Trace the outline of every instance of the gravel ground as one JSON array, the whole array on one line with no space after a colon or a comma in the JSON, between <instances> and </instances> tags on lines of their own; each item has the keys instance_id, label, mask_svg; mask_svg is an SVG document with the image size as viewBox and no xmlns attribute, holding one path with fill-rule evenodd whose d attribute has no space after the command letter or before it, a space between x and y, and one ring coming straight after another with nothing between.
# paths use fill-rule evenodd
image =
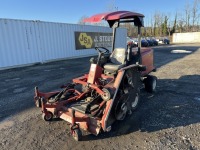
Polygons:
<instances>
[{"instance_id":1,"label":"gravel ground","mask_svg":"<svg viewBox=\"0 0 200 150\"><path fill-rule=\"evenodd\" d=\"M71 137L69 127L65 121L60 120L49 122L44 122L41 118L41 111L34 106L33 98L34 94L33 90L36 85L44 92L51 91L57 89L64 83L69 82L71 78L76 77L88 71L89 67L89 58L85 58L56 62L40 65L0 71L0 133L0 150L14 150L18 149L22 150L33 149L47 150L64 149L68 150L73 149L93 149L97 150L102 149L108 150L149 149L174 149L200 149L200 66L200 44L190 44L185 45L179 45L159 46L154 49L155 57L155 64L159 70L155 74L158 78L158 85L156 93L150 94L142 90L141 95L141 102L139 107L131 116L127 116L126 120L122 122L117 122L113 125L111 133L103 133L98 136L91 135L87 133L84 133L83 141L77 142ZM186 50L177 52L172 50Z\"/></svg>"}]
</instances>

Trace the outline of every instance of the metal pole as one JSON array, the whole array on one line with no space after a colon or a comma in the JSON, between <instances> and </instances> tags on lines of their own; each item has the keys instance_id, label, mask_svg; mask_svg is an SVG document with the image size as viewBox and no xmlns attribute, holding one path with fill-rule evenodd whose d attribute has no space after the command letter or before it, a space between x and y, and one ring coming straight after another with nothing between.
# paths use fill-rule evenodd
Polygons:
<instances>
[{"instance_id":1,"label":"metal pole","mask_svg":"<svg viewBox=\"0 0 200 150\"><path fill-rule=\"evenodd\" d=\"M138 56L139 58L138 59L140 65L142 63L141 52L141 28L142 27L138 26Z\"/></svg>"},{"instance_id":2,"label":"metal pole","mask_svg":"<svg viewBox=\"0 0 200 150\"><path fill-rule=\"evenodd\" d=\"M113 28L113 35L112 48L112 53L114 51L115 47L116 33L116 28L120 27L119 26L119 21L118 21L114 23Z\"/></svg>"},{"instance_id":3,"label":"metal pole","mask_svg":"<svg viewBox=\"0 0 200 150\"><path fill-rule=\"evenodd\" d=\"M116 28L114 24L113 29L113 35L112 48L112 53L114 50L115 46L115 42L116 32Z\"/></svg>"}]
</instances>

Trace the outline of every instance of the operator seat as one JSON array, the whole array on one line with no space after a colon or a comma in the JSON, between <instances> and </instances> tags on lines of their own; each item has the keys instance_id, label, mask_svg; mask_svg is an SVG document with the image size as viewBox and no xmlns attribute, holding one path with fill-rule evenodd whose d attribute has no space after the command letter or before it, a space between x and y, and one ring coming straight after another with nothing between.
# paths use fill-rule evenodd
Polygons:
<instances>
[{"instance_id":1,"label":"operator seat","mask_svg":"<svg viewBox=\"0 0 200 150\"><path fill-rule=\"evenodd\" d=\"M103 67L104 67L104 73L107 74L114 74L120 69L126 65L126 49L124 48L115 48L111 55L110 56L110 62L105 64Z\"/></svg>"}]
</instances>

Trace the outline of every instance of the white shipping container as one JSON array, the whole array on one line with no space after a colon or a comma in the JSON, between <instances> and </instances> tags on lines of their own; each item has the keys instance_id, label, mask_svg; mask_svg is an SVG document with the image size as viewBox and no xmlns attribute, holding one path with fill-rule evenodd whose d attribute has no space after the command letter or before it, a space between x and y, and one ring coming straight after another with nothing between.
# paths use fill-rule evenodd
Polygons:
<instances>
[{"instance_id":1,"label":"white shipping container","mask_svg":"<svg viewBox=\"0 0 200 150\"><path fill-rule=\"evenodd\" d=\"M98 54L94 49L90 49L76 50L75 45L75 36L74 31L84 32L97 32L112 33L112 29L107 27L96 26L86 25L70 24L62 23L44 22L38 21L31 21L8 19L0 19L0 69L36 63L68 58L83 57ZM119 28L117 32L116 47L126 47L126 42L127 30L123 28Z\"/></svg>"},{"instance_id":2,"label":"white shipping container","mask_svg":"<svg viewBox=\"0 0 200 150\"><path fill-rule=\"evenodd\" d=\"M200 43L200 32L188 32L186 33L173 33L173 43Z\"/></svg>"},{"instance_id":3,"label":"white shipping container","mask_svg":"<svg viewBox=\"0 0 200 150\"><path fill-rule=\"evenodd\" d=\"M37 62L41 62L38 56L39 55L37 49L37 37L35 31L35 26L36 28L35 22L29 21L24 21L5 19L0 19L0 68L2 67L6 67L15 65L28 64Z\"/></svg>"}]
</instances>

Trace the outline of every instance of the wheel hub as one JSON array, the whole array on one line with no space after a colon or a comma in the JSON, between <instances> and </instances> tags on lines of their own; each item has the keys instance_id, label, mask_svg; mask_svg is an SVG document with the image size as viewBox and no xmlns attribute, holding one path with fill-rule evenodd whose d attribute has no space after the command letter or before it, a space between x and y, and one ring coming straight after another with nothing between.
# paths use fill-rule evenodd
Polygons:
<instances>
[{"instance_id":1,"label":"wheel hub","mask_svg":"<svg viewBox=\"0 0 200 150\"><path fill-rule=\"evenodd\" d=\"M155 90L157 82L156 84L156 82L158 81L154 80L152 85L152 89Z\"/></svg>"},{"instance_id":2,"label":"wheel hub","mask_svg":"<svg viewBox=\"0 0 200 150\"><path fill-rule=\"evenodd\" d=\"M139 96L138 93L137 93L135 98L133 102L131 103L131 107L134 108L137 106L139 100Z\"/></svg>"},{"instance_id":3,"label":"wheel hub","mask_svg":"<svg viewBox=\"0 0 200 150\"><path fill-rule=\"evenodd\" d=\"M116 119L119 120L123 120L125 117L128 109L126 103L123 103L121 106L120 110L118 110L118 113L116 115Z\"/></svg>"},{"instance_id":4,"label":"wheel hub","mask_svg":"<svg viewBox=\"0 0 200 150\"><path fill-rule=\"evenodd\" d=\"M119 100L118 99L118 104L116 105L115 112L115 116L116 120L124 120L124 119L126 116L128 109L127 103L128 95L129 94L124 94L124 96L123 94Z\"/></svg>"}]
</instances>

